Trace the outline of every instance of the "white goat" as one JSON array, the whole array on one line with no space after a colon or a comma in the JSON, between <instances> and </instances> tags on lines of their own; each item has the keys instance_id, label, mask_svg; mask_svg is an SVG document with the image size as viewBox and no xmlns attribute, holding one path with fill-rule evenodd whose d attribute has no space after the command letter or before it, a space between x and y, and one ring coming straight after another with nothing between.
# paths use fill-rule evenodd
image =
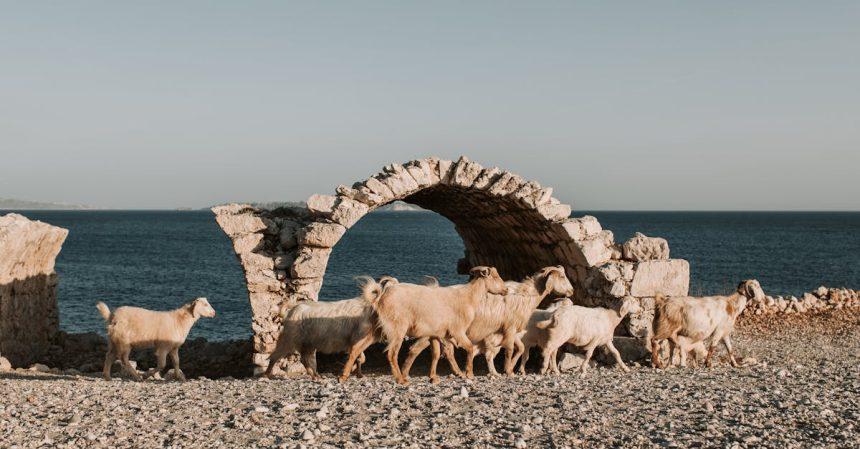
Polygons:
<instances>
[{"instance_id":1,"label":"white goat","mask_svg":"<svg viewBox=\"0 0 860 449\"><path fill-rule=\"evenodd\" d=\"M270 356L269 364L264 375L270 378L277 363L285 356L299 354L301 362L308 374L315 379L321 378L317 371L316 352L329 354L347 352L348 357L339 381L343 382L347 380L354 367L358 377L362 377L361 367L365 360L364 351L367 347L379 340L380 335L377 329L375 314L369 302L359 297L348 300L316 302L303 302L288 310L281 310L283 327L277 342L276 348ZM397 279L387 276L380 279L379 284L383 289L398 283ZM365 278L358 278L362 283L366 282Z\"/></svg>"},{"instance_id":2,"label":"white goat","mask_svg":"<svg viewBox=\"0 0 860 449\"><path fill-rule=\"evenodd\" d=\"M573 288L565 273L564 267L559 266L552 266L544 268L522 282L506 281L508 294L500 298L492 294L480 300L475 317L468 329L467 334L474 346L467 356L466 377L473 378L473 367L474 359L480 351L484 353L490 375L498 375L493 361L499 350L497 346L506 348L505 373L509 375L513 373L514 361L523 352L523 345L518 336L525 328L531 314L540 303L551 294L559 296L569 296L573 294ZM408 377L410 368L414 360L430 343L428 338L421 338L410 347L409 354L402 367L403 375Z\"/></svg>"},{"instance_id":3,"label":"white goat","mask_svg":"<svg viewBox=\"0 0 860 449\"><path fill-rule=\"evenodd\" d=\"M566 343L586 349L585 359L581 366L581 377L585 376L591 358L595 349L599 346L605 346L614 356L618 365L625 372L629 370L623 362L618 351L613 344L614 330L628 313L638 313L641 309L637 299L628 296L622 302L620 309L616 310L599 307L593 308L578 306L569 306L561 307L554 311L550 319L536 323L537 328L547 329L547 342L543 350L543 364L541 373L546 374L552 365L553 372L560 374L557 365L551 362L559 347Z\"/></svg>"},{"instance_id":4,"label":"white goat","mask_svg":"<svg viewBox=\"0 0 860 449\"><path fill-rule=\"evenodd\" d=\"M523 347L522 358L520 362L519 369L520 374L525 375L525 367L530 355L530 349L534 347L545 348L548 338L548 333L546 329L537 327L537 323L551 319L553 312L559 308L567 306L573 306L573 302L568 298L564 298L555 302L545 309L541 310L535 310L532 314L528 322L525 330L521 333L520 337ZM554 369L557 370L556 352L550 355ZM496 336L495 340L500 344L501 338ZM495 351L498 352L499 347L497 345ZM518 361L515 358L514 363Z\"/></svg>"},{"instance_id":5,"label":"white goat","mask_svg":"<svg viewBox=\"0 0 860 449\"><path fill-rule=\"evenodd\" d=\"M748 300L754 298L763 298L764 294L757 280L746 280L739 284L734 294L727 296L693 297L678 297L666 298L659 294L655 299L655 317L653 323L651 342L652 352L652 367L662 367L659 355L659 342L668 339L670 344L670 363L674 355L675 346L680 346L679 335L689 338L693 344L702 341L709 341L708 352L705 358L705 366L711 366L711 358L718 342L722 342L727 350L732 367L738 366L734 356L730 334L733 330L735 322L746 306ZM686 360L682 351L682 362Z\"/></svg>"},{"instance_id":6,"label":"white goat","mask_svg":"<svg viewBox=\"0 0 860 449\"><path fill-rule=\"evenodd\" d=\"M386 351L393 375L399 384L408 384L408 379L403 375L398 362L398 354L404 338L408 336L415 338L429 337L441 340L451 338L461 347L471 352L473 346L466 333L469 326L474 319L479 301L489 293L503 295L507 293L507 288L494 267L474 267L470 272L471 278L470 282L464 285L440 287L401 283L388 286L384 288L371 280L364 286L362 296L370 302L377 313L379 323L388 343ZM431 382L439 382L435 370L440 354L434 350L430 375ZM452 348L446 344L446 355L452 363L452 368L456 366ZM457 367L454 372L462 376Z\"/></svg>"},{"instance_id":7,"label":"white goat","mask_svg":"<svg viewBox=\"0 0 860 449\"><path fill-rule=\"evenodd\" d=\"M157 360L156 374L165 369L167 353L171 356L177 378L184 381L185 377L180 368L178 350L184 343L191 328L200 317L215 317L216 313L205 297L197 299L173 311L153 311L141 308L125 306L117 308L112 312L102 301L96 304L97 309L107 323L108 347L103 372L104 380L111 380L111 366L116 359L121 359L124 369L137 381L143 378L130 363L129 356L132 349L154 347Z\"/></svg>"}]
</instances>

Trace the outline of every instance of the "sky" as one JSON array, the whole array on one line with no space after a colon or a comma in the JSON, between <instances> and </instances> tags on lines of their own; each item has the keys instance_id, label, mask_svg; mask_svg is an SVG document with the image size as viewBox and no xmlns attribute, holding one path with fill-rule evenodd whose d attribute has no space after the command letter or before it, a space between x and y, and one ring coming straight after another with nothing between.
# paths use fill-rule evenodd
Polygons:
<instances>
[{"instance_id":1,"label":"sky","mask_svg":"<svg viewBox=\"0 0 860 449\"><path fill-rule=\"evenodd\" d=\"M149 1L145 2L87 1L0 2L0 197L122 208L203 207L230 201L298 201L366 178L384 165L432 155L453 159L463 154L486 166L498 166L554 188L556 197L580 210L860 210L860 2L732 2L573 2L435 1L431 2Z\"/></svg>"}]
</instances>

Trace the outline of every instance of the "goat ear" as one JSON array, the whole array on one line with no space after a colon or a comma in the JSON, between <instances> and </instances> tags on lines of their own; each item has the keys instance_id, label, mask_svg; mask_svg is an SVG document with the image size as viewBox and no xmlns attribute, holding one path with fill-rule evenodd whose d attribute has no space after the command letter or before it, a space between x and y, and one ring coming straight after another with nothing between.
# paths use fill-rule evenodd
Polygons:
<instances>
[{"instance_id":1,"label":"goat ear","mask_svg":"<svg viewBox=\"0 0 860 449\"><path fill-rule=\"evenodd\" d=\"M192 302L191 307L191 312L193 317L196 318L200 318L200 314L199 310L200 306L200 300L196 300Z\"/></svg>"}]
</instances>

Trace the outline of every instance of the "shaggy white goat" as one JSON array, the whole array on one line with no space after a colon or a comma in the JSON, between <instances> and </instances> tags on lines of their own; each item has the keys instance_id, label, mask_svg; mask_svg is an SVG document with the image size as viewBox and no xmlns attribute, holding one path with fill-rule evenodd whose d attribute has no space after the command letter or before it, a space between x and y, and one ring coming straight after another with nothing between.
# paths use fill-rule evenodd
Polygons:
<instances>
[{"instance_id":1,"label":"shaggy white goat","mask_svg":"<svg viewBox=\"0 0 860 449\"><path fill-rule=\"evenodd\" d=\"M592 308L577 306L569 306L561 307L554 311L550 319L536 323L536 328L547 329L547 342L543 350L543 364L541 373L546 374L552 365L553 372L560 374L556 364L551 362L559 347L566 343L586 349L585 359L581 366L581 376L585 376L591 358L596 347L605 346L613 355L620 368L625 371L629 371L613 344L614 331L617 326L628 313L638 313L641 309L637 299L628 296L622 302L620 309L616 310L598 307Z\"/></svg>"},{"instance_id":2,"label":"shaggy white goat","mask_svg":"<svg viewBox=\"0 0 860 449\"><path fill-rule=\"evenodd\" d=\"M271 377L274 368L283 357L299 353L301 362L310 376L315 379L320 377L317 371L316 353L348 353L347 361L339 379L342 383L347 380L354 367L358 377L362 376L361 367L365 360L364 351L367 347L379 340L380 335L376 327L375 313L369 302L360 297L341 301L303 302L288 310L282 310L282 329L275 349L271 355L265 376ZM378 281L383 290L398 283L396 278L385 276ZM371 278L357 278L362 285Z\"/></svg>"},{"instance_id":3,"label":"shaggy white goat","mask_svg":"<svg viewBox=\"0 0 860 449\"><path fill-rule=\"evenodd\" d=\"M757 280L746 280L739 284L735 293L728 296L690 297L678 297L666 298L659 294L655 299L655 317L653 323L651 342L652 349L657 349L662 340L670 340L670 362L674 355L675 346L681 345L678 336L684 336L690 339L692 343L703 341L709 341L705 364L710 367L713 353L718 343L722 342L727 350L732 366L738 366L734 356L730 334L733 330L735 322L746 306L748 300L754 298L763 298L764 294ZM658 350L652 350L652 367L662 367ZM686 357L682 353L682 359Z\"/></svg>"},{"instance_id":4,"label":"shaggy white goat","mask_svg":"<svg viewBox=\"0 0 860 449\"><path fill-rule=\"evenodd\" d=\"M154 347L157 360L156 374L165 369L167 353L171 356L177 378L184 381L185 377L180 368L178 350L185 341L192 326L200 317L213 317L217 314L205 297L197 299L173 311L153 311L141 308L125 306L117 308L112 313L102 301L96 304L97 309L107 323L108 347L103 372L104 380L111 380L111 366L116 359L120 359L126 371L136 380L142 380L141 376L130 363L129 356L132 349Z\"/></svg>"},{"instance_id":5,"label":"shaggy white goat","mask_svg":"<svg viewBox=\"0 0 860 449\"><path fill-rule=\"evenodd\" d=\"M523 350L523 346L518 337L525 327L533 311L548 295L567 296L573 295L573 288L565 273L564 267L559 266L552 266L544 268L522 282L506 281L508 294L502 297L490 295L480 300L475 317L468 329L467 334L474 347L467 356L466 376L472 379L474 358L482 351L485 355L490 375L497 375L493 361L499 350L497 346L506 348L505 373L512 374L514 365L513 361L519 357ZM408 377L410 368L414 360L430 343L429 338L423 338L416 341L411 347L407 358L401 368L404 376Z\"/></svg>"},{"instance_id":6,"label":"shaggy white goat","mask_svg":"<svg viewBox=\"0 0 860 449\"><path fill-rule=\"evenodd\" d=\"M415 338L429 337L441 340L451 338L461 347L471 352L472 344L466 333L469 326L474 319L479 301L489 293L503 295L507 293L507 288L494 267L475 267L470 271L471 279L466 285L440 287L401 283L383 287L371 280L364 285L362 296L370 302L377 313L379 324L388 342L387 355L394 378L401 384L408 384L408 379L402 374L398 361L398 354L404 338L408 336ZM435 370L439 357L438 352L434 351L431 367L430 378L432 382L439 382ZM448 353L446 349L446 355L455 367L453 350Z\"/></svg>"},{"instance_id":7,"label":"shaggy white goat","mask_svg":"<svg viewBox=\"0 0 860 449\"><path fill-rule=\"evenodd\" d=\"M564 298L555 302L545 309L541 310L535 310L532 314L526 326L526 328L520 335L520 340L523 346L522 358L520 362L519 369L520 374L525 375L525 367L530 355L530 349L534 347L545 348L548 337L548 333L546 329L537 327L537 323L548 320L552 317L552 313L559 308L567 306L573 306L572 300L568 298ZM557 370L556 352L550 355L554 370ZM501 337L495 337L495 341L501 342ZM498 352L499 348L497 345L494 351ZM514 363L518 362L515 358Z\"/></svg>"}]
</instances>

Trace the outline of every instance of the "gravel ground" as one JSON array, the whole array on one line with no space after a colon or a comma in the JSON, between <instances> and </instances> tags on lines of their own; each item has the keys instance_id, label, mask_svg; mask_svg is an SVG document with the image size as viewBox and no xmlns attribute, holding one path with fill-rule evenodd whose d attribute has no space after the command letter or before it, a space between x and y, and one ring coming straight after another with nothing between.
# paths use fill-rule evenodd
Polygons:
<instances>
[{"instance_id":1,"label":"gravel ground","mask_svg":"<svg viewBox=\"0 0 860 449\"><path fill-rule=\"evenodd\" d=\"M473 383L446 376L440 385L432 385L423 377L415 377L410 387L397 386L387 374L377 373L339 385L331 372L320 382L303 379L261 380L194 380L184 383L161 381L133 382L117 379L109 383L88 376L61 376L19 372L0 374L0 447L235 447L670 447L860 447L860 312L853 309L814 315L786 315L764 321L753 317L742 322L734 337L739 355L754 358L759 362L734 370L722 363L711 369L673 369L666 372L635 366L628 375L611 368L594 368L584 380L574 375L501 378L478 377Z\"/></svg>"}]
</instances>

